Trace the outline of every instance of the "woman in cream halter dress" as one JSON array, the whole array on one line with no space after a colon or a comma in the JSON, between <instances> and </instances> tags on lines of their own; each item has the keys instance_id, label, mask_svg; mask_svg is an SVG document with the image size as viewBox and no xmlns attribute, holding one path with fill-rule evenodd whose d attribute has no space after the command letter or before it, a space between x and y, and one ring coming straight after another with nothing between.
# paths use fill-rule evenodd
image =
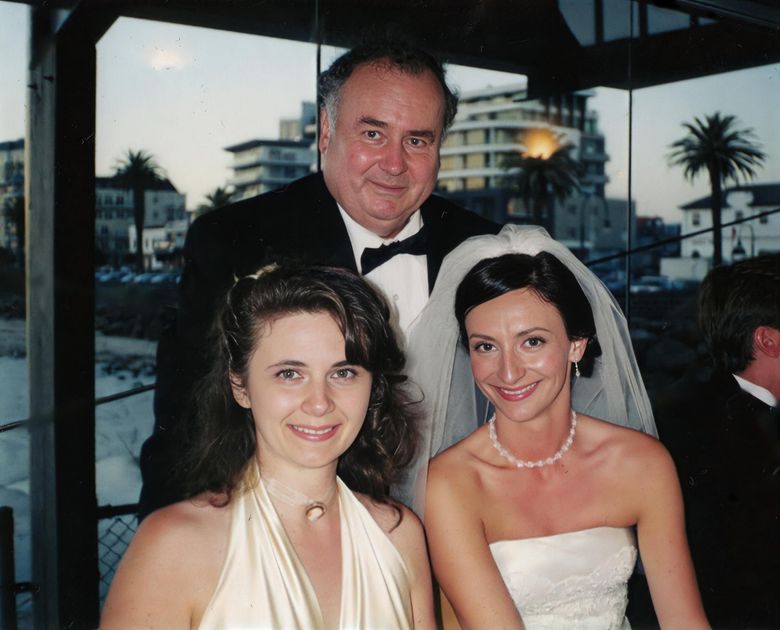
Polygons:
<instances>
[{"instance_id":1,"label":"woman in cream halter dress","mask_svg":"<svg viewBox=\"0 0 780 630\"><path fill-rule=\"evenodd\" d=\"M187 477L193 498L156 511L141 524L118 569L104 607L101 628L138 627L224 629L405 629L434 627L431 581L422 526L414 513L387 498L386 490L414 454L417 419L402 387L404 358L390 328L386 304L362 279L347 271L324 267L282 268L274 266L239 280L231 290L216 325L213 368L198 390L198 432L187 445L191 454Z\"/></svg>"},{"instance_id":2,"label":"woman in cream halter dress","mask_svg":"<svg viewBox=\"0 0 780 630\"><path fill-rule=\"evenodd\" d=\"M433 295L411 331L410 344L430 344L439 365L427 365L425 347L416 349L423 359L409 371L426 393L427 439L432 454L442 447L442 437L467 434L469 405L452 404L451 391L468 392L472 377L496 413L483 425L433 459L427 474L425 521L432 562L438 582L463 628L595 629L626 630L627 581L633 571L639 547L661 626L708 628L686 542L680 492L673 463L662 445L652 436L654 429L650 407L636 365L622 314L601 283L563 247L538 228L507 226L498 236L471 238L445 258ZM461 339L467 359L459 362L456 346Z\"/></svg>"}]
</instances>

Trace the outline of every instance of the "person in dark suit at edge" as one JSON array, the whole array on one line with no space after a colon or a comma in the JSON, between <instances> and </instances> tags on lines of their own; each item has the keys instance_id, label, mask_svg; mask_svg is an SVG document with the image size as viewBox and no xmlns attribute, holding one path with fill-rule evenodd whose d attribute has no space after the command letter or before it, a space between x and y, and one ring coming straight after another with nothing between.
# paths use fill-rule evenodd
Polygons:
<instances>
[{"instance_id":1,"label":"person in dark suit at edge","mask_svg":"<svg viewBox=\"0 0 780 630\"><path fill-rule=\"evenodd\" d=\"M154 432L143 445L141 455L142 487L138 517L183 498L174 480L179 460L177 443L192 418L186 407L194 384L207 368L202 351L215 308L235 280L272 261L291 261L338 266L359 272L381 289L393 309L402 333L424 306L445 255L469 236L498 232L500 226L431 193L436 186L441 142L457 111L457 97L447 85L443 66L425 51L394 43L383 42L358 46L337 59L319 78L320 116L319 143L323 171L298 180L278 190L235 203L198 218L189 229L184 250L185 265L180 285L178 313L175 323L163 335L158 345Z\"/></svg>"},{"instance_id":2,"label":"person in dark suit at edge","mask_svg":"<svg viewBox=\"0 0 780 630\"><path fill-rule=\"evenodd\" d=\"M667 400L661 402L657 416L660 438L669 449L677 465L684 496L688 537L705 609L714 628L780 628L780 444L778 440L778 400L780 396L780 254L770 254L711 270L700 285L698 301L698 322L715 367L709 379L679 383Z\"/></svg>"}]
</instances>

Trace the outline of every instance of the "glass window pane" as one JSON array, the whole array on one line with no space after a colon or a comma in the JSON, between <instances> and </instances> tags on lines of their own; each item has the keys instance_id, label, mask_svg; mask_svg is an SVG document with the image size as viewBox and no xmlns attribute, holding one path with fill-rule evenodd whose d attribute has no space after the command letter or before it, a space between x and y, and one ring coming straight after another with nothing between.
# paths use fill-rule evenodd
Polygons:
<instances>
[{"instance_id":1,"label":"glass window pane","mask_svg":"<svg viewBox=\"0 0 780 630\"><path fill-rule=\"evenodd\" d=\"M607 42L615 40L631 38L632 33L636 33L636 3L630 3L623 0L603 0L604 10L604 41ZM633 12L635 18L633 31L631 17Z\"/></svg>"},{"instance_id":2,"label":"glass window pane","mask_svg":"<svg viewBox=\"0 0 780 630\"><path fill-rule=\"evenodd\" d=\"M746 448L743 435L753 426L740 420L740 432L724 433L726 400L718 400L719 409L713 409L711 383L713 365L697 323L697 290L702 279L715 264L728 263L766 251L780 251L780 156L776 148L780 139L780 63L666 83L633 91L631 192L636 204L635 243L641 247L680 235L682 239L631 255L628 310L635 349L657 419L661 441L670 449L680 472L686 504L689 541L706 611L713 626L740 625L757 606L745 606L743 595L729 597L738 582L769 583L777 576L759 567L761 554L771 554L771 541L760 533L770 527L761 505L769 505L773 498L742 501L749 483L751 497L761 497L762 478L753 471L731 486L733 470L745 471L761 457L760 436ZM758 150L764 157L744 162L755 176L733 169L740 178L724 177L720 192L713 192L706 164L714 152L740 159ZM648 15L650 33L685 27L684 19L655 8ZM723 61L710 45L702 54L696 47L707 38L686 38L687 48L675 52L709 64ZM753 29L738 23L712 23L711 27L728 26L729 36L750 46ZM723 549L730 549L722 564L732 577L727 578L708 561ZM713 232L713 200L720 200L723 229L719 234ZM751 518L731 520L730 504ZM687 462L695 462L699 470L706 470L706 480L692 473ZM744 553L739 540L750 540L755 554ZM697 425L688 410L693 405L703 422ZM713 261L716 241L721 243L721 261ZM637 55L634 60L639 67L653 61ZM758 213L776 211L762 225ZM739 557L757 556L747 569Z\"/></svg>"},{"instance_id":3,"label":"glass window pane","mask_svg":"<svg viewBox=\"0 0 780 630\"><path fill-rule=\"evenodd\" d=\"M705 125L734 116L729 125L735 131L739 131L746 142L766 154L766 159L753 167L755 178L747 180L743 175L737 181L732 178L724 182L722 220L725 224L778 207L780 195L774 194L780 172L780 155L775 148L780 140L780 121L776 115L780 104L780 90L776 85L780 70L780 63L638 90L634 93L634 164L642 164L641 171L636 170L633 182L640 217L659 217L673 230L689 234L712 226L710 181L706 169L699 169L692 178L685 176L685 164L675 165L670 157L673 143L690 135L684 124ZM739 243L753 253L780 250L780 233L769 228L770 222L757 231L760 219L751 219L737 226L725 227L721 241L724 261L730 261ZM707 233L682 240L680 257L689 261L690 271L683 271L684 262L676 262L676 271L686 279L700 279L701 270L695 259L709 260L713 254L713 236ZM657 266L643 270L649 273L659 272ZM755 94L761 97L745 99L744 94Z\"/></svg>"},{"instance_id":4,"label":"glass window pane","mask_svg":"<svg viewBox=\"0 0 780 630\"><path fill-rule=\"evenodd\" d=\"M647 5L648 21L648 34L654 34L663 33L668 31L688 28L690 25L690 17L684 13L659 7Z\"/></svg>"},{"instance_id":5,"label":"glass window pane","mask_svg":"<svg viewBox=\"0 0 780 630\"><path fill-rule=\"evenodd\" d=\"M607 88L600 88L528 99L526 76L453 66L449 70L449 80L460 88L461 96L458 114L443 146L439 183L439 191L468 208L498 222L541 223L558 239L587 260L603 257L625 249L628 230L628 133L629 97L625 91ZM576 167L572 172L573 185L559 197L551 193L542 200L525 198L517 186L522 169L515 160L523 156L541 156L545 161L557 148L572 145L569 153ZM615 260L608 267L624 268L625 260ZM541 206L542 213L535 212L534 205ZM549 218L549 205L553 210L554 217Z\"/></svg>"},{"instance_id":6,"label":"glass window pane","mask_svg":"<svg viewBox=\"0 0 780 630\"><path fill-rule=\"evenodd\" d=\"M0 434L0 506L13 509L16 581L27 582L31 579L31 556L29 482L29 440L27 426L11 424L28 418L29 400L25 329L24 227L24 150L26 94L28 55L29 9L24 5L0 1L0 425L4 425ZM19 628L31 628L32 595L21 594L16 597Z\"/></svg>"},{"instance_id":7,"label":"glass window pane","mask_svg":"<svg viewBox=\"0 0 780 630\"><path fill-rule=\"evenodd\" d=\"M100 268L96 270L96 394L98 398L151 385L155 380L155 343L174 317L183 246L189 224L199 215L232 201L268 191L311 172L315 168L316 74L316 47L311 44L121 17L97 44L96 244ZM140 489L139 449L154 427L153 391L145 391L98 406L96 416L96 473L99 505L136 504ZM135 528L132 519L121 517L100 522L101 596L105 593L116 565ZM141 191L145 207L141 257L139 261L134 216L136 200L131 176L138 167L157 176Z\"/></svg>"},{"instance_id":8,"label":"glass window pane","mask_svg":"<svg viewBox=\"0 0 780 630\"><path fill-rule=\"evenodd\" d=\"M559 8L569 27L581 45L586 46L594 45L596 39L595 35L596 31L595 20L595 9L593 0L559 0L558 4Z\"/></svg>"}]
</instances>

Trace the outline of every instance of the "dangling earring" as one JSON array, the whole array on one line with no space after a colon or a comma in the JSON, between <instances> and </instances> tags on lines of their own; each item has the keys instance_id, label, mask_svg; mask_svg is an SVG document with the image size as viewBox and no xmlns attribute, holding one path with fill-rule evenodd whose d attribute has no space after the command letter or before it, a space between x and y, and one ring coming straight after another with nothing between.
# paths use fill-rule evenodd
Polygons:
<instances>
[{"instance_id":1,"label":"dangling earring","mask_svg":"<svg viewBox=\"0 0 780 630\"><path fill-rule=\"evenodd\" d=\"M577 361L574 361L575 375L576 378L579 378L581 375Z\"/></svg>"}]
</instances>

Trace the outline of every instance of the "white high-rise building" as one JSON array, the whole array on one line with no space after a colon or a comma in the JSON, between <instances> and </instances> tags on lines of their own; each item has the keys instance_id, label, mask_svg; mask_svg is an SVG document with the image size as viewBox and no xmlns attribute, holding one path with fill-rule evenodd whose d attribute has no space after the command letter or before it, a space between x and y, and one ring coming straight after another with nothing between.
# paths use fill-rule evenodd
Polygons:
<instances>
[{"instance_id":1,"label":"white high-rise building","mask_svg":"<svg viewBox=\"0 0 780 630\"><path fill-rule=\"evenodd\" d=\"M302 102L301 107L301 115L297 118L287 118L279 121L279 139L255 139L229 146L224 149L233 154L232 175L227 186L233 190L233 199L239 200L261 194L280 187L312 172L316 161L315 133L316 129L316 105L310 102Z\"/></svg>"},{"instance_id":2,"label":"white high-rise building","mask_svg":"<svg viewBox=\"0 0 780 630\"><path fill-rule=\"evenodd\" d=\"M134 233L134 216L132 191L119 185L114 177L96 177L96 190L95 194L96 210L95 240L97 249L106 256L106 262L117 265L127 262L135 250L130 241L129 231L131 225ZM145 229L162 228L168 224L188 220L185 208L186 196L178 191L167 178L154 184L145 191ZM152 259L144 260L147 268L152 267Z\"/></svg>"},{"instance_id":3,"label":"white high-rise building","mask_svg":"<svg viewBox=\"0 0 780 630\"><path fill-rule=\"evenodd\" d=\"M0 142L0 246L11 251L14 255L18 255L20 229L14 219L12 207L24 197L24 139Z\"/></svg>"},{"instance_id":4,"label":"white high-rise building","mask_svg":"<svg viewBox=\"0 0 780 630\"><path fill-rule=\"evenodd\" d=\"M582 171L579 179L583 198L605 198L604 187L608 180L604 167L609 158L605 151L604 137L598 128L597 112L587 109L587 100L593 93L589 91L580 91L537 100L528 100L525 83L519 83L467 92L461 95L458 113L441 149L441 165L438 184L439 191L459 203L497 222L522 221L529 218L529 212L513 193L510 179L512 172L507 170L506 161L510 155L526 153L547 155L563 144L573 144L571 156L580 162Z\"/></svg>"},{"instance_id":5,"label":"white high-rise building","mask_svg":"<svg viewBox=\"0 0 780 630\"><path fill-rule=\"evenodd\" d=\"M780 251L780 213L765 215L722 230L722 246L723 258L728 261L768 253ZM730 187L724 190L721 218L723 224L750 218L780 207L780 183L773 184L749 184ZM711 197L707 196L696 200L681 207L683 214L682 235L712 228L711 204ZM713 235L710 231L685 239L681 242L681 257L710 259L713 254Z\"/></svg>"}]
</instances>

